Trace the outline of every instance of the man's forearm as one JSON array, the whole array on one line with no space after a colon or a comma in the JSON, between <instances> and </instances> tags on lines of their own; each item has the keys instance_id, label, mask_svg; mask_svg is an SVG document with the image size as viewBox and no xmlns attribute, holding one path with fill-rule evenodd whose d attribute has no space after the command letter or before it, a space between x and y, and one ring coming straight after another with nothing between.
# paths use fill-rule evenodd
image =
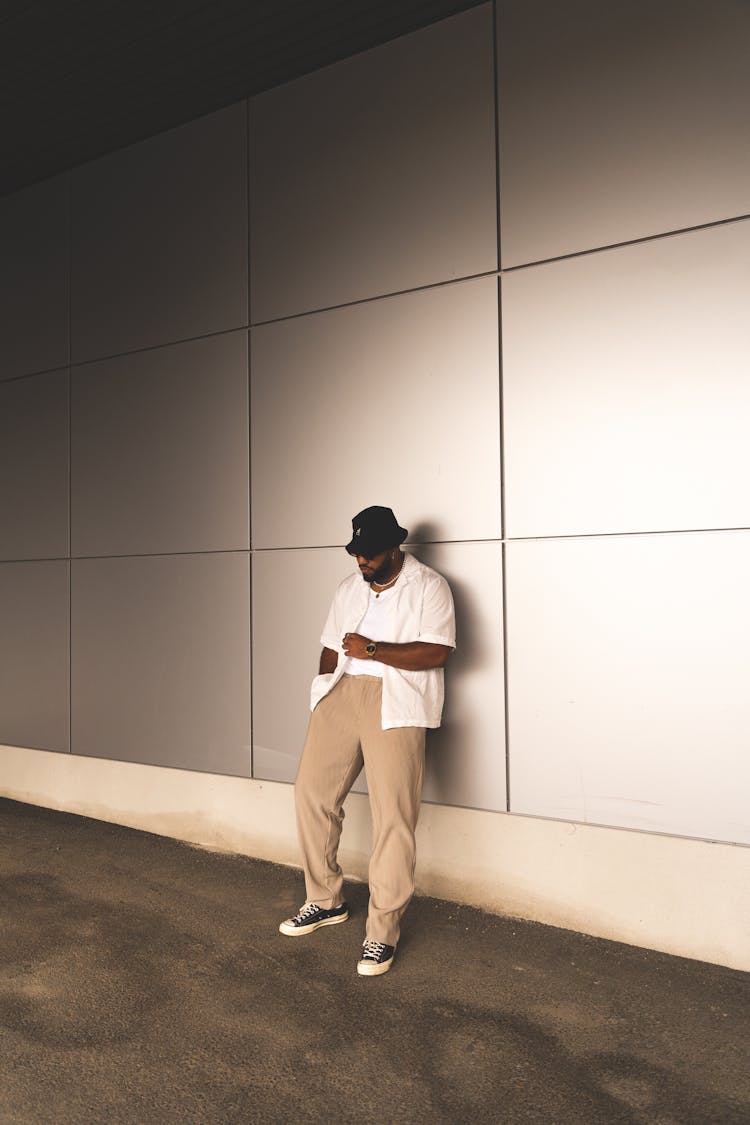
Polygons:
<instances>
[{"instance_id":1,"label":"man's forearm","mask_svg":"<svg viewBox=\"0 0 750 1125\"><path fill-rule=\"evenodd\" d=\"M369 639L359 634L350 633L343 638L343 647L345 655L361 659L371 659L401 670L422 671L444 666L452 651L449 646L419 641L404 643L378 642L373 657L366 650Z\"/></svg>"},{"instance_id":2,"label":"man's forearm","mask_svg":"<svg viewBox=\"0 0 750 1125\"><path fill-rule=\"evenodd\" d=\"M319 663L319 675L332 673L335 669L337 664L338 658L337 652L325 647L322 650Z\"/></svg>"},{"instance_id":3,"label":"man's forearm","mask_svg":"<svg viewBox=\"0 0 750 1125\"><path fill-rule=\"evenodd\" d=\"M443 667L452 651L450 647L426 642L393 643L387 642L378 642L376 652L373 659L392 667L403 670L414 671L420 671Z\"/></svg>"}]
</instances>

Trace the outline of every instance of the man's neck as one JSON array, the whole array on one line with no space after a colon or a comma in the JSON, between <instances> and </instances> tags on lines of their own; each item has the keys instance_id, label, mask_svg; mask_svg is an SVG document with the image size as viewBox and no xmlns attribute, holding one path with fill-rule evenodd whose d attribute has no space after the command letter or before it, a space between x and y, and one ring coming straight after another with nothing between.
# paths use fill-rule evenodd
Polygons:
<instances>
[{"instance_id":1,"label":"man's neck","mask_svg":"<svg viewBox=\"0 0 750 1125\"><path fill-rule=\"evenodd\" d=\"M403 566L405 555L399 550L397 553L392 565L388 569L385 575L381 577L378 581L373 581L372 586L376 589L381 588L388 585L395 580L400 573Z\"/></svg>"}]
</instances>

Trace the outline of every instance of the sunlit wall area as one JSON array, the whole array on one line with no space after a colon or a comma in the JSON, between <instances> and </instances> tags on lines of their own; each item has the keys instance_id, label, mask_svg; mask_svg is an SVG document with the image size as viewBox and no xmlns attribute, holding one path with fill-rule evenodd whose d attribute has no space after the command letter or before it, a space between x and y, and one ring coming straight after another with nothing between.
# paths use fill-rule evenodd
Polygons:
<instances>
[{"instance_id":1,"label":"sunlit wall area","mask_svg":"<svg viewBox=\"0 0 750 1125\"><path fill-rule=\"evenodd\" d=\"M746 435L750 406L747 303L750 286L750 124L744 109L750 98L750 8L736 0L611 4L508 1L498 7L502 325L510 807L515 811L750 843L750 821L743 795L749 791L750 701L741 687L750 673L750 656L743 642L750 603L743 588L750 541L750 453Z\"/></svg>"},{"instance_id":2,"label":"sunlit wall area","mask_svg":"<svg viewBox=\"0 0 750 1125\"><path fill-rule=\"evenodd\" d=\"M747 902L734 893L738 870L750 879L750 649L750 500L750 339L747 310L750 287L750 6L741 0L496 0L0 200L0 793L286 862L296 861L292 793L323 622L335 584L353 568L343 549L354 513L371 503L390 504L410 533L407 548L449 578L457 606L458 648L448 668L444 727L430 734L418 877L423 890L623 940L747 967ZM364 876L370 829L362 777L351 801L342 854L348 871Z\"/></svg>"}]
</instances>

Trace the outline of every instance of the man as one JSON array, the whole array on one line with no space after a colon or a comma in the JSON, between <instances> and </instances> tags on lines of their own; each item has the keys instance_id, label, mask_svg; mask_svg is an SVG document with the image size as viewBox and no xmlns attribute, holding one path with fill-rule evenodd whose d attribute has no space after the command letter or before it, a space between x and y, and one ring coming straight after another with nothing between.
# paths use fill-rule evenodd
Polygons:
<instances>
[{"instance_id":1,"label":"man","mask_svg":"<svg viewBox=\"0 0 750 1125\"><path fill-rule=\"evenodd\" d=\"M307 900L298 913L280 924L281 933L297 937L348 920L348 907L343 898L343 874L337 860L344 801L364 763L373 821L373 848L369 870L370 897L363 953L356 968L360 975L380 975L390 969L400 933L400 921L414 893L415 831L422 792L426 728L440 726L443 701L443 668L455 645L454 607L447 581L400 548L407 535L390 508L372 505L352 519L353 537L345 550L356 559L359 570L339 584L323 632L319 674L312 682L310 723L295 786L298 837L303 855Z\"/></svg>"}]
</instances>

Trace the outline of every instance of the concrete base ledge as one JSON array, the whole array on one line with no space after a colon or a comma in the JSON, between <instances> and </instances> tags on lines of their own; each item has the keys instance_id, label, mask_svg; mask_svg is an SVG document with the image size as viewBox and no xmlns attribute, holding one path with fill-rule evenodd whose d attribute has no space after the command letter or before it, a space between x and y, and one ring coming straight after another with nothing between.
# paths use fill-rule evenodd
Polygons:
<instances>
[{"instance_id":1,"label":"concrete base ledge","mask_svg":"<svg viewBox=\"0 0 750 1125\"><path fill-rule=\"evenodd\" d=\"M417 891L504 914L746 971L750 970L750 847L435 805L423 805L418 832ZM0 796L127 826L210 848L298 866L292 786L281 784L10 747L0 747ZM347 875L366 880L371 828L367 797L354 793L349 797L340 858Z\"/></svg>"}]
</instances>

